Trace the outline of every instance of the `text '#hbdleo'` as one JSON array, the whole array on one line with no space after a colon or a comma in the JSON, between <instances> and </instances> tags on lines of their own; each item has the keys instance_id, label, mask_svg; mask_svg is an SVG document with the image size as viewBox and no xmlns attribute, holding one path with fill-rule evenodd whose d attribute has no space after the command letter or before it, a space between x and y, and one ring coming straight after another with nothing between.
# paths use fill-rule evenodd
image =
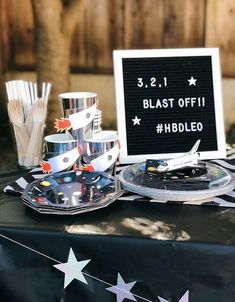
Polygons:
<instances>
[{"instance_id":1,"label":"text '#hbdleo'","mask_svg":"<svg viewBox=\"0 0 235 302\"><path fill-rule=\"evenodd\" d=\"M188 132L201 132L203 129L203 124L200 122L187 122L183 123L160 123L156 125L156 131L158 134L171 133L177 133Z\"/></svg>"}]
</instances>

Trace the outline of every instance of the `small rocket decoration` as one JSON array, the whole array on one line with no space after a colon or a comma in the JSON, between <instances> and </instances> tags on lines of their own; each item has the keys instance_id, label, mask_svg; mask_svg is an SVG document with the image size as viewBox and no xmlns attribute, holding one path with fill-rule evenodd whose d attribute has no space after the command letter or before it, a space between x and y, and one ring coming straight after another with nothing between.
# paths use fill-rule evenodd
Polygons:
<instances>
[{"instance_id":1,"label":"small rocket decoration","mask_svg":"<svg viewBox=\"0 0 235 302\"><path fill-rule=\"evenodd\" d=\"M56 130L57 128L57 132L62 132L62 131L71 129L76 130L84 127L91 123L95 116L96 110L96 104L94 104L94 105L88 108L70 115L66 118L56 119L55 124L54 123Z\"/></svg>"},{"instance_id":2,"label":"small rocket decoration","mask_svg":"<svg viewBox=\"0 0 235 302\"><path fill-rule=\"evenodd\" d=\"M118 157L120 146L120 144L116 144L115 146L105 153L94 159L90 161L90 163L93 167L95 171L104 171L106 170L115 163L116 158Z\"/></svg>"},{"instance_id":3,"label":"small rocket decoration","mask_svg":"<svg viewBox=\"0 0 235 302\"><path fill-rule=\"evenodd\" d=\"M46 161L42 161L41 163L41 167L43 171L43 173L56 173L69 168L73 166L73 165L76 161L81 155L82 154L80 146L78 146L72 150L65 153L51 158Z\"/></svg>"}]
</instances>

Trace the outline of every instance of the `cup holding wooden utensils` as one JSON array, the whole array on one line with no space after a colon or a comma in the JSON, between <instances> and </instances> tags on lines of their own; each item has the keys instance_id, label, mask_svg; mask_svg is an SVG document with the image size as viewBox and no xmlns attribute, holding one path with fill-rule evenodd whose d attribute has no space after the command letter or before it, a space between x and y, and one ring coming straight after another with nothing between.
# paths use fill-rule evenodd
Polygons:
<instances>
[{"instance_id":1,"label":"cup holding wooden utensils","mask_svg":"<svg viewBox=\"0 0 235 302\"><path fill-rule=\"evenodd\" d=\"M51 83L43 83L42 86L41 93L39 96L37 84L20 80L12 81L6 82L6 87L8 99L8 103L7 106L9 118L13 126L17 150L18 162L21 167L29 168L38 166L42 158L42 151L43 137L47 112L47 103L51 87Z\"/></svg>"}]
</instances>

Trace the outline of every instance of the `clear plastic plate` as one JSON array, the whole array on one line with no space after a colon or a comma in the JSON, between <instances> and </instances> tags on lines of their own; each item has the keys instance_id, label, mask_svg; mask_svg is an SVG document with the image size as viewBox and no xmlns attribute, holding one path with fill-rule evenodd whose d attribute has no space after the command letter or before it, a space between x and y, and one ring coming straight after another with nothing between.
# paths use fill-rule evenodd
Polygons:
<instances>
[{"instance_id":1,"label":"clear plastic plate","mask_svg":"<svg viewBox=\"0 0 235 302\"><path fill-rule=\"evenodd\" d=\"M141 163L138 163L127 167L123 169L119 175L120 180L124 189L151 198L164 201L188 201L199 200L219 195L226 194L234 189L235 185L235 180L232 175L229 171L217 165L208 162L206 163L207 171L207 175L210 179L207 189L196 189L197 185L196 183L192 183L190 191L186 185L181 184L180 190L174 190L162 189L162 184L159 183L159 189L156 184L155 188L142 185L142 181L145 171L145 162Z\"/></svg>"}]
</instances>

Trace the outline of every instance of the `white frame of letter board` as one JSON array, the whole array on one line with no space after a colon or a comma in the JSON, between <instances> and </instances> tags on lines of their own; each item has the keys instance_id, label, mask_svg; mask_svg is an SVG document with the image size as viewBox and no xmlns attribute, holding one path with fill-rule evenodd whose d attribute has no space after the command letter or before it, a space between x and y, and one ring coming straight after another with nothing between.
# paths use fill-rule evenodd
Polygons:
<instances>
[{"instance_id":1,"label":"white frame of letter board","mask_svg":"<svg viewBox=\"0 0 235 302\"><path fill-rule=\"evenodd\" d=\"M178 153L156 154L134 155L128 155L127 144L126 125L126 121L124 93L123 71L122 66L122 58L149 58L191 56L211 56L212 62L212 73L214 97L216 130L218 151L206 151L200 152L200 159L207 159L226 158L226 146L224 125L223 108L222 100L221 79L219 52L219 48L186 48L184 49L156 49L134 50L113 50L114 74L115 80L116 102L117 121L118 131L121 147L119 160L121 164L135 163L143 161L147 159L159 159L176 157L184 154L186 152ZM135 143L141 143L140 141Z\"/></svg>"}]
</instances>

